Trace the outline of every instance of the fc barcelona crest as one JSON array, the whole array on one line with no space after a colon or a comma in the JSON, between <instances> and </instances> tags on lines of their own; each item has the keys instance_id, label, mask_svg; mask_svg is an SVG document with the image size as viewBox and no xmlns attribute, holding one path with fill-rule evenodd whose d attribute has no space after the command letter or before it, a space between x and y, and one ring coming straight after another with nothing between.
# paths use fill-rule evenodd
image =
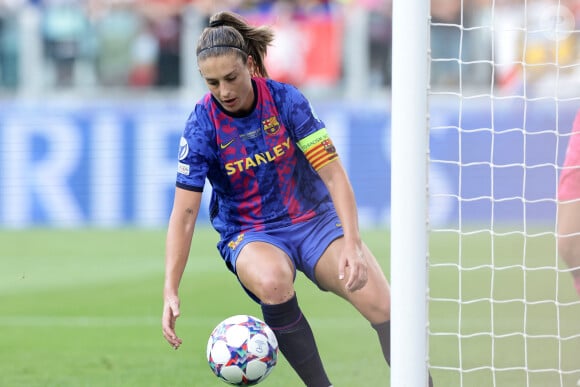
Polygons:
<instances>
[{"instance_id":1,"label":"fc barcelona crest","mask_svg":"<svg viewBox=\"0 0 580 387\"><path fill-rule=\"evenodd\" d=\"M336 153L336 149L332 142L331 143L330 139L327 139L322 142L322 144L324 149L328 154Z\"/></svg>"},{"instance_id":2,"label":"fc barcelona crest","mask_svg":"<svg viewBox=\"0 0 580 387\"><path fill-rule=\"evenodd\" d=\"M265 132L269 135L273 135L277 133L280 128L280 125L278 121L276 116L272 116L272 117L262 121L263 128Z\"/></svg>"}]
</instances>

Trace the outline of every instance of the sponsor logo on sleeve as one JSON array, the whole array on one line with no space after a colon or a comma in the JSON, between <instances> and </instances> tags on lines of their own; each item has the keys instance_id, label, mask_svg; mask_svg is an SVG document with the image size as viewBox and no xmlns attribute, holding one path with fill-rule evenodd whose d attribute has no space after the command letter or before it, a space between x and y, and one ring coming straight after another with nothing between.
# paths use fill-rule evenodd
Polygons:
<instances>
[{"instance_id":1,"label":"sponsor logo on sleeve","mask_svg":"<svg viewBox=\"0 0 580 387\"><path fill-rule=\"evenodd\" d=\"M178 173L188 176L190 172L190 166L186 164L180 162L178 163L178 167L177 169Z\"/></svg>"}]
</instances>

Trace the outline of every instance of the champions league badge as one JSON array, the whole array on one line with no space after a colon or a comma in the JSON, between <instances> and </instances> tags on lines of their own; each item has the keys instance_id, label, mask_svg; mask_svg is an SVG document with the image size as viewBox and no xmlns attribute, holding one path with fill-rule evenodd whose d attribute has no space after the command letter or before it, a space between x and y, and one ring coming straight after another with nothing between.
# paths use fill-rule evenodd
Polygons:
<instances>
[{"instance_id":1,"label":"champions league badge","mask_svg":"<svg viewBox=\"0 0 580 387\"><path fill-rule=\"evenodd\" d=\"M178 158L180 161L186 158L188 154L189 150L188 144L186 139L183 137L181 137L179 147Z\"/></svg>"}]
</instances>

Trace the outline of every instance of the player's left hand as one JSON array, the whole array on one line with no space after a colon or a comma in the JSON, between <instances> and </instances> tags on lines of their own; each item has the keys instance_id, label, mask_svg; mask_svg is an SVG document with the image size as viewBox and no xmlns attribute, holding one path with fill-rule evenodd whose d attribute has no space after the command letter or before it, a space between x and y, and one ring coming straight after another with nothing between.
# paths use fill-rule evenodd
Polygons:
<instances>
[{"instance_id":1,"label":"player's left hand","mask_svg":"<svg viewBox=\"0 0 580 387\"><path fill-rule=\"evenodd\" d=\"M368 265L362 248L358 246L345 246L345 248L341 255L339 262L339 279L344 280L346 275L346 280L345 287L348 292L353 292L364 287L368 279Z\"/></svg>"}]
</instances>

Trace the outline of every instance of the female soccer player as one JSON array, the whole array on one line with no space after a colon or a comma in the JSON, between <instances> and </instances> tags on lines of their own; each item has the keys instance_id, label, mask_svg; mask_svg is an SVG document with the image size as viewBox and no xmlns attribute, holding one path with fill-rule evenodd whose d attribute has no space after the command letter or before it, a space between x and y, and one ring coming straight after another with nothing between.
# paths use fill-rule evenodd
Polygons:
<instances>
[{"instance_id":1,"label":"female soccer player","mask_svg":"<svg viewBox=\"0 0 580 387\"><path fill-rule=\"evenodd\" d=\"M580 110L578 110L574 123L568 146L563 169L560 178L558 190L558 251L562 259L572 271L576 291L580 296Z\"/></svg>"},{"instance_id":2,"label":"female soccer player","mask_svg":"<svg viewBox=\"0 0 580 387\"><path fill-rule=\"evenodd\" d=\"M312 387L329 387L331 383L323 367L311 328L299 306L294 287L296 270L301 271L321 289L332 292L348 301L367 319L378 334L385 360L390 361L390 286L376 259L360 237L353 190L324 124L315 114L309 102L295 87L269 79L264 63L266 51L274 36L268 27L252 27L236 14L224 12L212 16L209 27L201 33L196 50L199 70L209 89L208 93L197 103L186 124L180 146L174 205L169 222L166 244L166 272L164 288L163 335L175 349L183 342L175 333L175 323L180 314L178 288L188 257L205 180L210 180L213 190L210 206L211 223L221 236L217 248L229 269L234 273L245 290L261 307L265 322L275 331L281 352L305 384Z\"/></svg>"}]
</instances>

